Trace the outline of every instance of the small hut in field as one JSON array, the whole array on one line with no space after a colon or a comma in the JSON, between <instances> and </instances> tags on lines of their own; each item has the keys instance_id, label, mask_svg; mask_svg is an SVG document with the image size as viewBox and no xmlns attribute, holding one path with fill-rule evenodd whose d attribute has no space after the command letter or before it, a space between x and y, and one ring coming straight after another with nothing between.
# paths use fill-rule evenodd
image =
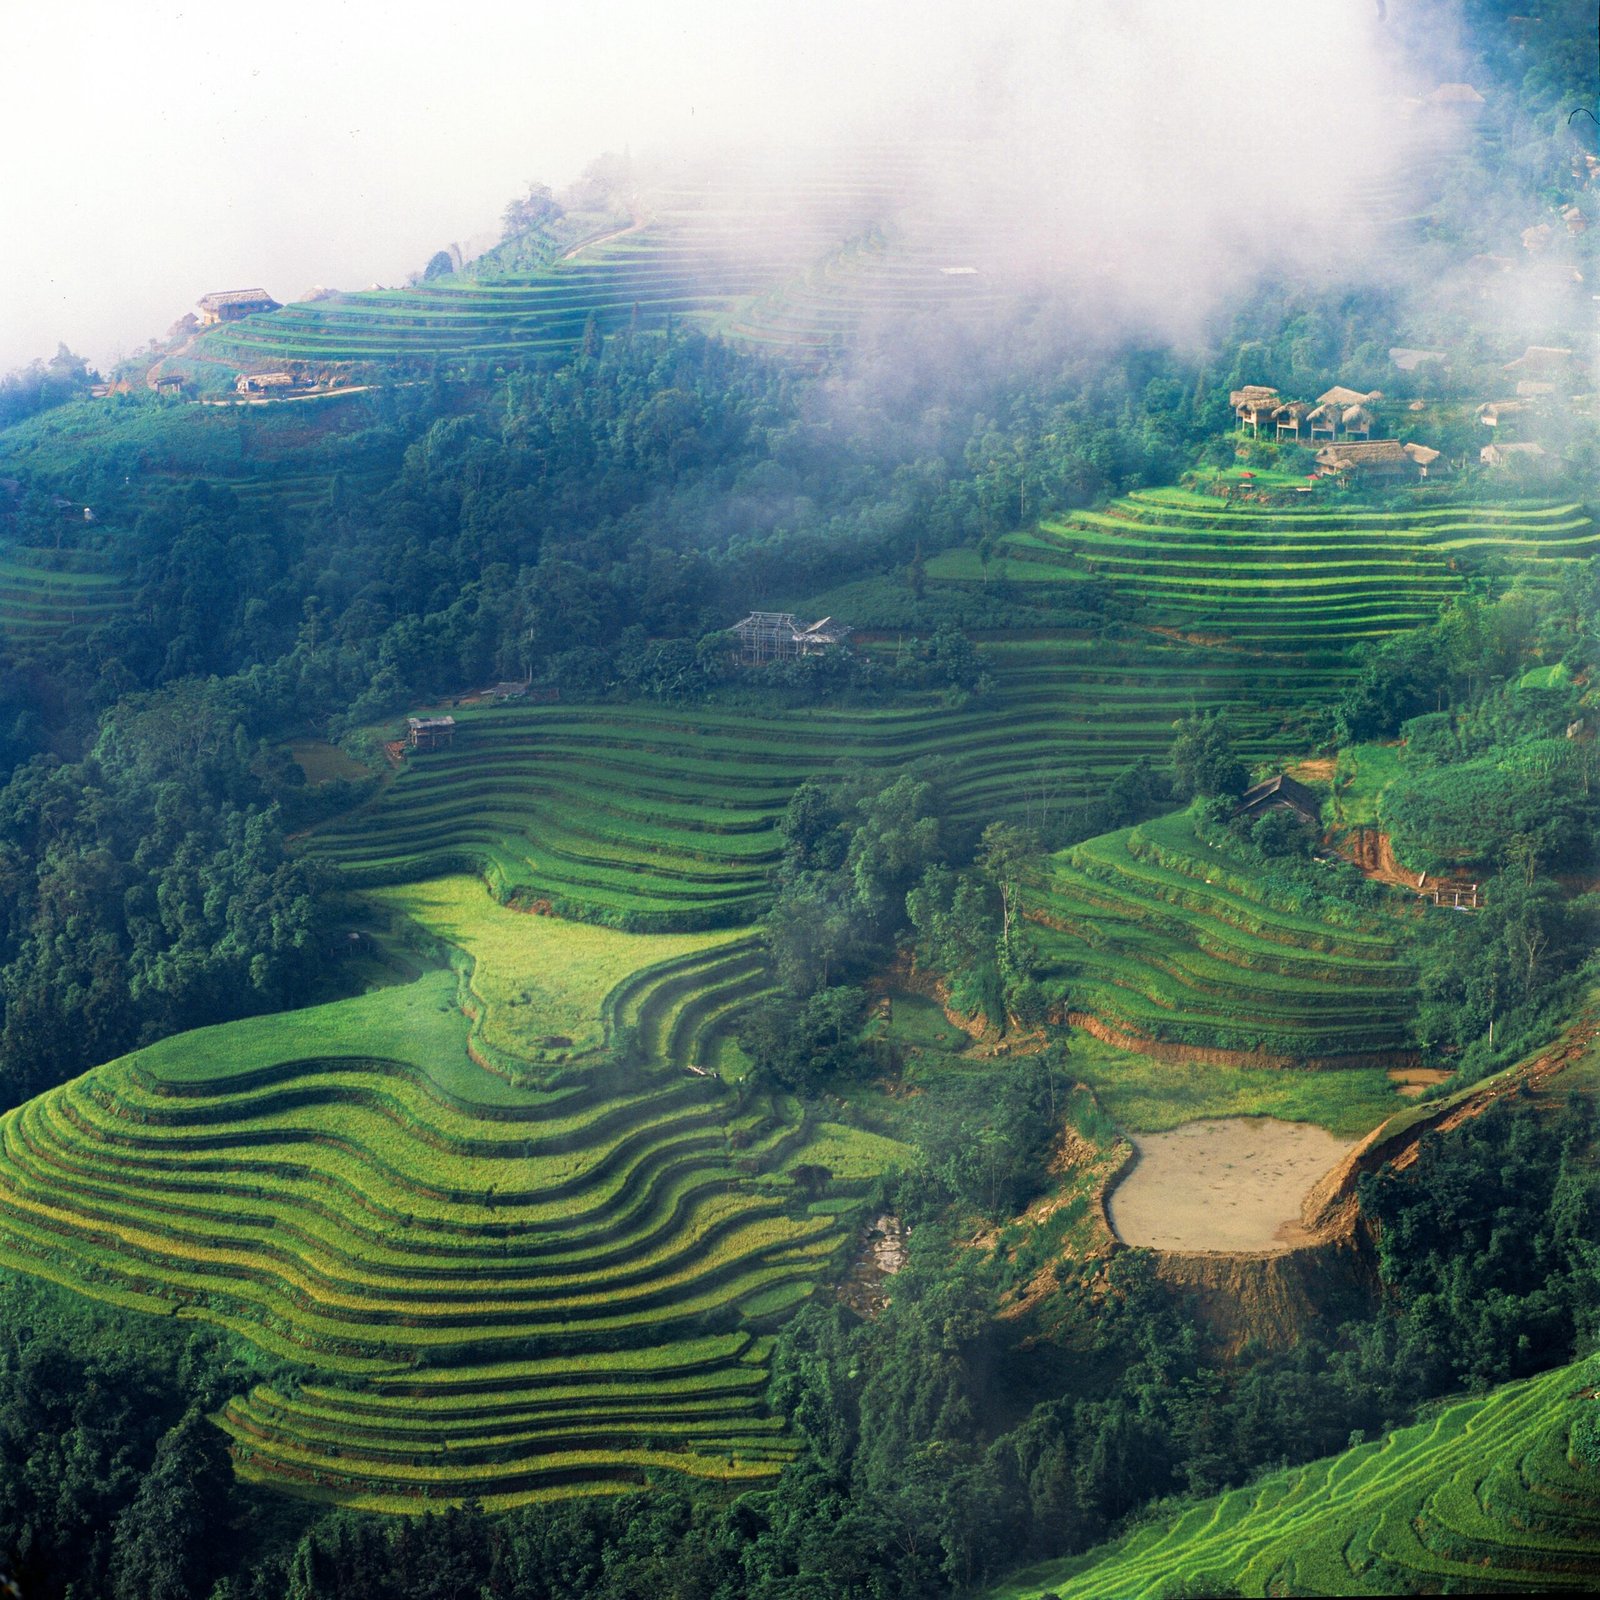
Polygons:
<instances>
[{"instance_id":1,"label":"small hut in field","mask_svg":"<svg viewBox=\"0 0 1600 1600\"><path fill-rule=\"evenodd\" d=\"M274 311L282 307L263 288L211 292L203 296L198 303L201 314L200 323L205 326L235 320L255 313Z\"/></svg>"},{"instance_id":2,"label":"small hut in field","mask_svg":"<svg viewBox=\"0 0 1600 1600\"><path fill-rule=\"evenodd\" d=\"M1262 385L1248 385L1230 392L1230 402L1241 430L1248 428L1251 433L1258 436L1260 423L1271 418L1280 401L1278 391L1274 388Z\"/></svg>"},{"instance_id":3,"label":"small hut in field","mask_svg":"<svg viewBox=\"0 0 1600 1600\"><path fill-rule=\"evenodd\" d=\"M1272 419L1275 423L1277 440L1281 442L1286 436L1296 443L1300 440L1303 428L1313 409L1310 403L1302 401L1281 402L1272 413Z\"/></svg>"},{"instance_id":4,"label":"small hut in field","mask_svg":"<svg viewBox=\"0 0 1600 1600\"><path fill-rule=\"evenodd\" d=\"M412 716L407 719L407 747L420 753L452 747L457 724L454 717L448 716L427 718Z\"/></svg>"},{"instance_id":5,"label":"small hut in field","mask_svg":"<svg viewBox=\"0 0 1600 1600\"><path fill-rule=\"evenodd\" d=\"M1349 483L1412 479L1416 480L1437 474L1436 464L1441 454L1430 447L1389 439L1366 441L1343 441L1325 446L1317 452L1315 459L1318 476Z\"/></svg>"}]
</instances>

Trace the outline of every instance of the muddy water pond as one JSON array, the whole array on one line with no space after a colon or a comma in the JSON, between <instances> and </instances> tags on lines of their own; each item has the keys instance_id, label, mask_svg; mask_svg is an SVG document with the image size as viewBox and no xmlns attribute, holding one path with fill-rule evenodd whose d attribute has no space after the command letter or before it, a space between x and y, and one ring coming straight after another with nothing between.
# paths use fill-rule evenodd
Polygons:
<instances>
[{"instance_id":1,"label":"muddy water pond","mask_svg":"<svg viewBox=\"0 0 1600 1600\"><path fill-rule=\"evenodd\" d=\"M1355 1145L1312 1125L1289 1123L1269 1118L1227 1118L1192 1122L1166 1133L1133 1137L1138 1161L1111 1195L1108 1208L1113 1229L1125 1243L1169 1251L1269 1252L1297 1242L1301 1204L1309 1189Z\"/></svg>"}]
</instances>

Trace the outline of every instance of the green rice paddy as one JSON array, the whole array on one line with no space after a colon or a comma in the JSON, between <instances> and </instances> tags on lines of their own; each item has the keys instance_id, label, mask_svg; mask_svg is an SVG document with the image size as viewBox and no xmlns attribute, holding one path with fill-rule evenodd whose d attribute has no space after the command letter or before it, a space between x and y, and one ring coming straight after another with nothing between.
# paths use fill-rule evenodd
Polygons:
<instances>
[{"instance_id":1,"label":"green rice paddy","mask_svg":"<svg viewBox=\"0 0 1600 1600\"><path fill-rule=\"evenodd\" d=\"M1415 979L1400 956L1398 927L1392 920L1357 913L1330 896L1301 908L1287 885L1198 839L1189 815L1180 813L1085 842L1053 858L1049 872L1032 894L1033 939L1045 961L1046 986L1066 992L1069 1007L1125 1037L1297 1064L1339 1064L1405 1050Z\"/></svg>"},{"instance_id":2,"label":"green rice paddy","mask_svg":"<svg viewBox=\"0 0 1600 1600\"><path fill-rule=\"evenodd\" d=\"M1550 577L1562 564L1600 554L1600 531L1582 506L1569 503L1499 507L1425 502L1404 510L1353 509L1330 501L1286 508L1240 505L1174 488L1134 492L1101 511L1083 511L1003 540L989 576L1023 583L1098 578L1150 624L1187 637L1222 640L1257 650L1298 654L1337 650L1429 621L1447 600L1464 591L1468 575L1489 558L1501 560L1536 580ZM976 575L954 559L965 551L929 563L929 578L971 582Z\"/></svg>"},{"instance_id":3,"label":"green rice paddy","mask_svg":"<svg viewBox=\"0 0 1600 1600\"><path fill-rule=\"evenodd\" d=\"M1401 1593L1591 1593L1600 1552L1600 1474L1571 1450L1572 1431L1581 1413L1597 1406L1592 1392L1600 1373L1593 1359L1446 1406L1426 1421L1305 1467L1279 1472L1141 1527L1117 1544L1031 1570L990 1591L991 1600L1144 1600L1155 1600L1185 1584L1193 1593L1385 1595Z\"/></svg>"},{"instance_id":4,"label":"green rice paddy","mask_svg":"<svg viewBox=\"0 0 1600 1600\"><path fill-rule=\"evenodd\" d=\"M557 1494L616 1492L668 1472L742 1485L770 1479L797 1448L764 1409L766 1330L808 1295L848 1242L854 1198L907 1152L893 1141L839 1124L818 1124L787 1098L732 1092L699 1063L715 1057L737 1001L766 985L759 950L745 933L646 936L516 914L493 903L476 881L411 884L382 897L453 948L458 968L343 1002L183 1034L95 1070L0 1120L0 1263L121 1304L219 1323L305 1371L303 1379L262 1384L221 1411L241 1476L321 1499L402 1512L474 1498L493 1508ZM829 1168L822 1194L801 1193L789 1172L801 1163ZM634 1048L607 1051L624 1028Z\"/></svg>"},{"instance_id":5,"label":"green rice paddy","mask_svg":"<svg viewBox=\"0 0 1600 1600\"><path fill-rule=\"evenodd\" d=\"M943 771L957 817L980 825L997 816L1025 820L1090 796L1141 756L1160 760L1171 740L1173 717L1198 707L1230 710L1247 756L1256 760L1294 746L1293 718L1345 681L1342 666L1284 665L1266 693L1250 661L1175 645L1117 648L1056 637L984 647L992 690L960 707L934 702L878 708L816 708L802 717L769 712L634 705L515 706L460 710L453 749L414 756L371 804L314 832L306 849L352 884L376 884L467 869L485 876L498 893L543 903L559 914L638 928L685 929L743 925L757 918L767 900L767 876L779 853L778 819L797 784L838 772L848 760L883 769L925 760Z\"/></svg>"},{"instance_id":6,"label":"green rice paddy","mask_svg":"<svg viewBox=\"0 0 1600 1600\"><path fill-rule=\"evenodd\" d=\"M123 576L109 557L87 551L10 546L0 549L0 638L19 645L57 640L76 630L87 630L111 622L128 609L132 599Z\"/></svg>"}]
</instances>

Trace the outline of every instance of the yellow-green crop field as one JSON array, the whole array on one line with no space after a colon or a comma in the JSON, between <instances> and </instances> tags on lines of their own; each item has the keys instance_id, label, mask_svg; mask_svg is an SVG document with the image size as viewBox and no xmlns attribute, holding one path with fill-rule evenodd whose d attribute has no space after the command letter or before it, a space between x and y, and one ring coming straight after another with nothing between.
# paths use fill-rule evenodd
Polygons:
<instances>
[{"instance_id":1,"label":"yellow-green crop field","mask_svg":"<svg viewBox=\"0 0 1600 1600\"><path fill-rule=\"evenodd\" d=\"M811 1117L788 1098L733 1090L698 1064L726 1042L729 1015L767 980L748 933L642 935L518 913L495 904L479 881L457 877L381 892L382 904L451 946L455 967L345 1001L183 1034L98 1068L0 1119L0 1263L115 1303L224 1325L300 1372L232 1398L219 1413L243 1477L320 1499L403 1513L473 1498L492 1508L555 1495L616 1492L666 1472L745 1485L772 1477L797 1448L764 1406L767 1330L811 1294L845 1249L858 1196L909 1152L894 1140ZM831 1177L802 1191L790 1173L797 1166L826 1167ZM632 1050L607 1050L618 1028L631 1030Z\"/></svg>"}]
</instances>

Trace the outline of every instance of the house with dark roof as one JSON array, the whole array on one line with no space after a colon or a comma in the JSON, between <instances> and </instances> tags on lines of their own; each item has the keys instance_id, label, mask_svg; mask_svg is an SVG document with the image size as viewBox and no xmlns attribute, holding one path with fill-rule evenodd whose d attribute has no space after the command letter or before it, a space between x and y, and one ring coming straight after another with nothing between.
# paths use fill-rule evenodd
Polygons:
<instances>
[{"instance_id":1,"label":"house with dark roof","mask_svg":"<svg viewBox=\"0 0 1600 1600\"><path fill-rule=\"evenodd\" d=\"M1246 789L1235 807L1235 815L1256 819L1270 811L1287 809L1308 825L1320 825L1321 802L1315 793L1302 783L1286 774L1280 774Z\"/></svg>"}]
</instances>

